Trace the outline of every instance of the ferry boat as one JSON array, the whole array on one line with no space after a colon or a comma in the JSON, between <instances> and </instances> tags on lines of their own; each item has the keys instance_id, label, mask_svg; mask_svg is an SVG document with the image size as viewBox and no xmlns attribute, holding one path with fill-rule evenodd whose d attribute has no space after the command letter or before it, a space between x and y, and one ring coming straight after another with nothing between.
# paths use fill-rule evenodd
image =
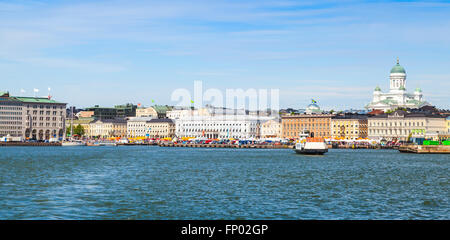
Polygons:
<instances>
[{"instance_id":1,"label":"ferry boat","mask_svg":"<svg viewBox=\"0 0 450 240\"><path fill-rule=\"evenodd\" d=\"M328 152L328 147L326 143L323 138L318 138L310 137L310 135L308 132L304 131L303 133L299 134L300 138L297 142L294 149L296 153L301 154L314 154L321 155L327 152Z\"/></svg>"}]
</instances>

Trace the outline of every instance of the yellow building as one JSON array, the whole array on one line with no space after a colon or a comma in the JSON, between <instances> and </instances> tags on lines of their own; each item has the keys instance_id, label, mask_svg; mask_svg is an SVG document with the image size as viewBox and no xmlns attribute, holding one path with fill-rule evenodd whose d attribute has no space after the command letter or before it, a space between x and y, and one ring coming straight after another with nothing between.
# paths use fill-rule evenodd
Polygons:
<instances>
[{"instance_id":1,"label":"yellow building","mask_svg":"<svg viewBox=\"0 0 450 240\"><path fill-rule=\"evenodd\" d=\"M281 132L282 127L281 122L277 119L273 120L270 120L265 122L260 125L260 134L262 138L281 138L282 136L282 130Z\"/></svg>"},{"instance_id":2,"label":"yellow building","mask_svg":"<svg viewBox=\"0 0 450 240\"><path fill-rule=\"evenodd\" d=\"M146 124L148 131L147 130L148 137L153 138L166 138L168 137L173 138L175 135L175 123L170 119L153 119L149 121Z\"/></svg>"},{"instance_id":3,"label":"yellow building","mask_svg":"<svg viewBox=\"0 0 450 240\"><path fill-rule=\"evenodd\" d=\"M127 122L125 119L119 118L115 118L117 119L105 119L101 120L99 119L94 121L90 123L90 136L95 137L107 138L110 137L126 137L127 135Z\"/></svg>"},{"instance_id":4,"label":"yellow building","mask_svg":"<svg viewBox=\"0 0 450 240\"><path fill-rule=\"evenodd\" d=\"M367 115L360 115L352 114L350 115L344 115L336 116L331 119L331 134L333 139L337 139L356 140L360 138L368 138L368 119Z\"/></svg>"},{"instance_id":5,"label":"yellow building","mask_svg":"<svg viewBox=\"0 0 450 240\"><path fill-rule=\"evenodd\" d=\"M90 123L94 121L96 119L92 118L78 118L80 119L73 120L73 129L79 125L80 125L83 127L84 131L84 136L89 137L93 136L91 134ZM72 124L72 122L70 119L66 120L66 129L69 129L69 132Z\"/></svg>"}]
</instances>

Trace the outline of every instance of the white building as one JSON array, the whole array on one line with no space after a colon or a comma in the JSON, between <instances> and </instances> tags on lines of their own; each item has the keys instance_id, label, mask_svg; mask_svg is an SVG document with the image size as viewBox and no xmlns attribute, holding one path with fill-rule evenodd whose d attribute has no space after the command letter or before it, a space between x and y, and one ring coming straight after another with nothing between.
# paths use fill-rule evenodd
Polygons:
<instances>
[{"instance_id":1,"label":"white building","mask_svg":"<svg viewBox=\"0 0 450 240\"><path fill-rule=\"evenodd\" d=\"M423 138L433 137L446 131L445 121L445 117L436 114L416 113L408 113L402 110L398 110L389 114L383 114L374 116L368 118L368 135L370 139L400 140L406 140L410 137Z\"/></svg>"},{"instance_id":2,"label":"white building","mask_svg":"<svg viewBox=\"0 0 450 240\"><path fill-rule=\"evenodd\" d=\"M399 60L397 58L397 64L391 69L390 76L390 87L389 92L385 93L382 92L380 87L376 87L373 93L373 101L366 106L367 109L376 110L382 110L384 111L393 110L397 108L418 108L431 105L423 99L422 89L416 88L415 92L411 94L406 92L406 72L404 68L399 64Z\"/></svg>"},{"instance_id":3,"label":"white building","mask_svg":"<svg viewBox=\"0 0 450 240\"><path fill-rule=\"evenodd\" d=\"M176 137L201 137L225 139L229 138L242 139L260 138L260 123L274 118L266 117L260 117L244 115L217 115L215 116L195 116L184 118L176 119Z\"/></svg>"},{"instance_id":4,"label":"white building","mask_svg":"<svg viewBox=\"0 0 450 240\"><path fill-rule=\"evenodd\" d=\"M136 137L159 138L173 137L175 133L175 125L172 119L155 119L148 117L137 117L135 118L130 118L127 122L127 136L132 138Z\"/></svg>"},{"instance_id":5,"label":"white building","mask_svg":"<svg viewBox=\"0 0 450 240\"><path fill-rule=\"evenodd\" d=\"M127 137L142 137L147 135L149 130L147 124L150 120L155 119L152 117L132 117L128 119L127 124ZM155 117L157 117L156 114Z\"/></svg>"}]
</instances>

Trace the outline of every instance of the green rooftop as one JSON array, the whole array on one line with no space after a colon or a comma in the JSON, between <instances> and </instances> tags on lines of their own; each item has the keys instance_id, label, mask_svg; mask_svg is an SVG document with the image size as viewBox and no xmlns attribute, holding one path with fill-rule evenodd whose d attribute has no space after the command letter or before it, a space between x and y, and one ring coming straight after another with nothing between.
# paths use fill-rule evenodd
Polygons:
<instances>
[{"instance_id":1,"label":"green rooftop","mask_svg":"<svg viewBox=\"0 0 450 240\"><path fill-rule=\"evenodd\" d=\"M168 111L172 110L172 107L165 105L155 105L151 107L156 111L156 112L164 114Z\"/></svg>"},{"instance_id":2,"label":"green rooftop","mask_svg":"<svg viewBox=\"0 0 450 240\"><path fill-rule=\"evenodd\" d=\"M33 103L50 103L63 104L63 103L52 100L47 98L33 97L12 97L22 102Z\"/></svg>"}]
</instances>

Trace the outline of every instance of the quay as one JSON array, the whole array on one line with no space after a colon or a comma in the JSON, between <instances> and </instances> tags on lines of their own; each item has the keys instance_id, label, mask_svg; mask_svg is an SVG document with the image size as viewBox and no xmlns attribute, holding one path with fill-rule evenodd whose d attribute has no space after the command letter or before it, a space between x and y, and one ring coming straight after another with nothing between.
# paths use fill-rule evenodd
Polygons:
<instances>
[{"instance_id":1,"label":"quay","mask_svg":"<svg viewBox=\"0 0 450 240\"><path fill-rule=\"evenodd\" d=\"M269 145L271 144L266 145L262 145L246 144L242 145L230 144L184 144L164 143L160 143L159 146L162 147L182 147L203 148L243 148L264 149L280 149L293 148L293 145Z\"/></svg>"},{"instance_id":2,"label":"quay","mask_svg":"<svg viewBox=\"0 0 450 240\"><path fill-rule=\"evenodd\" d=\"M328 149L397 149L400 147L396 146L392 146L378 145L342 145L332 144L328 144Z\"/></svg>"},{"instance_id":3,"label":"quay","mask_svg":"<svg viewBox=\"0 0 450 240\"><path fill-rule=\"evenodd\" d=\"M399 151L402 153L409 153L428 154L450 154L450 145L403 145L399 147Z\"/></svg>"},{"instance_id":4,"label":"quay","mask_svg":"<svg viewBox=\"0 0 450 240\"><path fill-rule=\"evenodd\" d=\"M148 146L155 145L159 145L156 143L117 143L117 146L140 146L144 145Z\"/></svg>"},{"instance_id":5,"label":"quay","mask_svg":"<svg viewBox=\"0 0 450 240\"><path fill-rule=\"evenodd\" d=\"M36 142L0 142L0 146L60 146L63 145L59 142L54 143Z\"/></svg>"}]
</instances>

